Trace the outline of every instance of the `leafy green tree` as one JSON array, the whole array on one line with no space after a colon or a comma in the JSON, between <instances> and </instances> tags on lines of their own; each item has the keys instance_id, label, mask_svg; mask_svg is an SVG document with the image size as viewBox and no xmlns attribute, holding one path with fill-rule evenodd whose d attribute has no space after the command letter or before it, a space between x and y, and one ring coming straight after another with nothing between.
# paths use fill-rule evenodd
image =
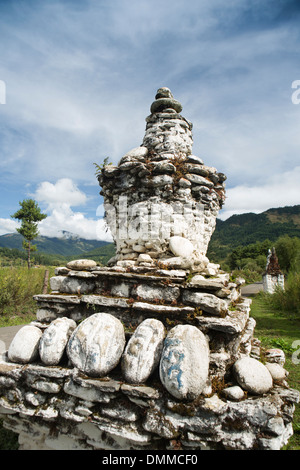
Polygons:
<instances>
[{"instance_id":1,"label":"leafy green tree","mask_svg":"<svg viewBox=\"0 0 300 470\"><path fill-rule=\"evenodd\" d=\"M300 245L300 239L297 237L291 237L287 235L279 237L275 244L276 253L278 257L280 267L286 272L290 271L294 266L294 265L298 265L299 261Z\"/></svg>"},{"instance_id":2,"label":"leafy green tree","mask_svg":"<svg viewBox=\"0 0 300 470\"><path fill-rule=\"evenodd\" d=\"M47 215L42 213L38 206L37 202L32 199L26 199L21 202L19 202L20 208L16 213L11 216L11 217L22 221L21 227L16 230L24 237L23 246L27 253L27 260L28 268L32 267L31 266L31 260L30 258L31 252L36 250L36 246L31 243L38 235L38 223L47 217Z\"/></svg>"}]
</instances>

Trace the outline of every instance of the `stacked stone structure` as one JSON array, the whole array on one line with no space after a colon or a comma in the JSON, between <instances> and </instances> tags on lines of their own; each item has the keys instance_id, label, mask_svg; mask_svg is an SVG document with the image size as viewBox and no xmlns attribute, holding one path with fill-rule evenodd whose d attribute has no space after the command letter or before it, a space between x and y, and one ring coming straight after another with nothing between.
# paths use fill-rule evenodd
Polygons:
<instances>
[{"instance_id":1,"label":"stacked stone structure","mask_svg":"<svg viewBox=\"0 0 300 470\"><path fill-rule=\"evenodd\" d=\"M151 105L152 114L146 118L146 132L141 146L131 150L122 158L117 166L106 166L99 178L109 227L116 243L117 260L136 260L141 253L147 253L151 258L158 259L174 256L170 247L170 237L181 236L188 240L193 250L187 257L194 263L201 263L205 254L216 223L216 217L225 200L224 175L212 167L205 165L199 157L192 155L192 123L178 113L181 109L180 103L174 99L168 88L160 88L157 93L155 101Z\"/></svg>"},{"instance_id":2,"label":"stacked stone structure","mask_svg":"<svg viewBox=\"0 0 300 470\"><path fill-rule=\"evenodd\" d=\"M255 321L250 315L250 300L241 296L242 279L233 279L206 258L207 245L214 229L217 214L224 201L224 176L192 154L192 124L179 114L183 108L167 88L160 88L151 107L142 145L127 153L116 166L105 165L99 178L105 203L107 222L116 242L116 255L105 268L90 260L77 260L57 269L50 281L51 293L34 296L38 306L36 321L19 330L0 363L0 410L6 427L18 433L21 449L137 449L144 450L169 449L280 449L291 436L294 407L300 396L287 385L283 351L265 351L265 365L261 361L260 343L254 338Z\"/></svg>"},{"instance_id":3,"label":"stacked stone structure","mask_svg":"<svg viewBox=\"0 0 300 470\"><path fill-rule=\"evenodd\" d=\"M271 251L270 249L269 251L267 259L266 269L262 276L263 280L263 288L265 292L272 294L275 292L276 288L284 289L284 275L281 270L279 264L275 248L274 246Z\"/></svg>"}]
</instances>

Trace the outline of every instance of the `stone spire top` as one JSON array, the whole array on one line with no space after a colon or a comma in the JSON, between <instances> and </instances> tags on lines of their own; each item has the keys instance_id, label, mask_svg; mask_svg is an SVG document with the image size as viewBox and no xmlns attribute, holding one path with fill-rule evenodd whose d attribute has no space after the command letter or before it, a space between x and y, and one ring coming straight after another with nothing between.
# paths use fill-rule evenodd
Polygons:
<instances>
[{"instance_id":1,"label":"stone spire top","mask_svg":"<svg viewBox=\"0 0 300 470\"><path fill-rule=\"evenodd\" d=\"M182 106L173 96L169 88L163 86L157 90L154 101L151 105L151 113L146 119L146 128L142 145L131 150L122 157L117 165L104 167L99 178L103 196L107 223L116 244L116 258L112 262L136 264L140 262L140 255L147 256L150 264L159 260L166 265L186 267L207 265L209 261L205 256L210 238L215 228L217 214L225 199L225 176L214 168L204 165L203 160L192 154L192 123L180 114ZM183 256L181 251L174 247L174 243L179 243L185 247ZM187 256L187 252L194 254L187 261L180 258Z\"/></svg>"},{"instance_id":2,"label":"stone spire top","mask_svg":"<svg viewBox=\"0 0 300 470\"><path fill-rule=\"evenodd\" d=\"M156 154L167 154L169 153L177 155L191 155L193 142L192 137L192 123L179 114L182 110L182 104L174 98L169 88L162 87L157 90L155 100L150 106L151 115L146 118L146 131L142 145Z\"/></svg>"},{"instance_id":3,"label":"stone spire top","mask_svg":"<svg viewBox=\"0 0 300 470\"><path fill-rule=\"evenodd\" d=\"M152 114L160 112L175 113L173 112L180 113L182 110L182 106L179 101L175 100L169 88L165 87L160 87L157 91L155 98L155 100L152 104L150 110Z\"/></svg>"}]
</instances>

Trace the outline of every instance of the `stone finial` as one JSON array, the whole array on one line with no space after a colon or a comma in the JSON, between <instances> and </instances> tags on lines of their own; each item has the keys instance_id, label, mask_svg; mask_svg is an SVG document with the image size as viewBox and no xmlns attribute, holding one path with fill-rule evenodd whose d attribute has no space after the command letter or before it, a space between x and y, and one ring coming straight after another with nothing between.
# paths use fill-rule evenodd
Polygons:
<instances>
[{"instance_id":1,"label":"stone finial","mask_svg":"<svg viewBox=\"0 0 300 470\"><path fill-rule=\"evenodd\" d=\"M180 113L182 110L182 106L180 102L174 99L172 94L169 88L165 87L160 87L157 91L155 98L155 100L152 104L150 110L152 114L162 112Z\"/></svg>"}]
</instances>

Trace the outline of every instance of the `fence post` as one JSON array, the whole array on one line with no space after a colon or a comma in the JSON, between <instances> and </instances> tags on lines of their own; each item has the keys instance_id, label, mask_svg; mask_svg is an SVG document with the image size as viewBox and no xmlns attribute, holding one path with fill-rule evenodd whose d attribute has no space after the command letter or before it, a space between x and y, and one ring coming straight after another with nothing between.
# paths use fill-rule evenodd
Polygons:
<instances>
[{"instance_id":1,"label":"fence post","mask_svg":"<svg viewBox=\"0 0 300 470\"><path fill-rule=\"evenodd\" d=\"M48 288L49 271L50 270L45 270L44 280L43 287L43 294L47 294Z\"/></svg>"}]
</instances>

